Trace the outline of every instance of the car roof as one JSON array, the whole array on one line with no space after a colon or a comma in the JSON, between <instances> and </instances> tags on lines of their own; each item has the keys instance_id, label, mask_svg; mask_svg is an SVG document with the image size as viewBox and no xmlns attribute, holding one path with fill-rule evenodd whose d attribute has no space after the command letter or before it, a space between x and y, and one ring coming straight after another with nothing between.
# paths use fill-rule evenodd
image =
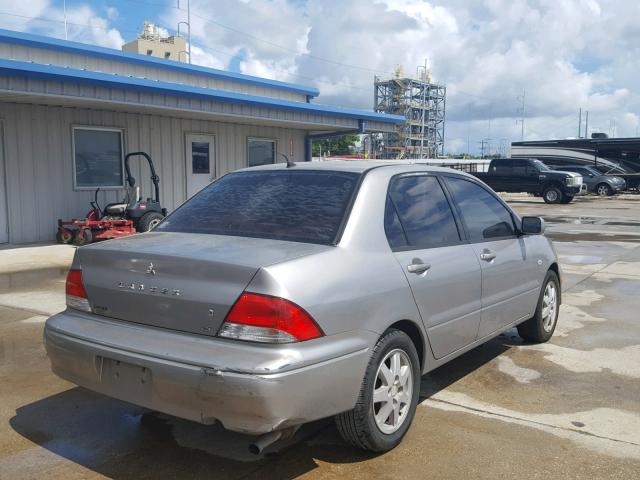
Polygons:
<instances>
[{"instance_id":1,"label":"car roof","mask_svg":"<svg viewBox=\"0 0 640 480\"><path fill-rule=\"evenodd\" d=\"M359 173L363 173L372 169L384 167L395 167L395 170L411 172L418 171L427 171L465 174L464 172L447 167L436 166L417 159L415 160L334 160L303 162L296 162L294 167L288 167L304 170L341 171ZM278 170L283 170L288 168L286 162L246 168L240 171Z\"/></svg>"}]
</instances>

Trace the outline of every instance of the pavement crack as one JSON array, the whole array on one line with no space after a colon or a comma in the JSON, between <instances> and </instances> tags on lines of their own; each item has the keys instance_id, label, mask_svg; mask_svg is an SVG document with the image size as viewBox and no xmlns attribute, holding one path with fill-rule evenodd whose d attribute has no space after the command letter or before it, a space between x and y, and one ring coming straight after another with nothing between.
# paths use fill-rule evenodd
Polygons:
<instances>
[{"instance_id":1,"label":"pavement crack","mask_svg":"<svg viewBox=\"0 0 640 480\"><path fill-rule=\"evenodd\" d=\"M583 430L568 428L560 426L537 421L525 418L495 412L475 407L465 405L441 399L429 398L428 400L456 407L478 413L517 421L548 428L576 433L587 436L604 440L640 447L640 443L637 443L596 434Z\"/></svg>"}]
</instances>

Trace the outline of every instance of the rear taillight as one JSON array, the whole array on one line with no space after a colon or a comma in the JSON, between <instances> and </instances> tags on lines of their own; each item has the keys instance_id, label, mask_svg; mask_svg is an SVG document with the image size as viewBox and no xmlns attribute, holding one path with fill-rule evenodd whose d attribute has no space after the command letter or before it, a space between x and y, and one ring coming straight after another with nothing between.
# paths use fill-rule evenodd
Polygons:
<instances>
[{"instance_id":1,"label":"rear taillight","mask_svg":"<svg viewBox=\"0 0 640 480\"><path fill-rule=\"evenodd\" d=\"M71 269L68 273L66 281L66 306L79 310L88 312L92 311L84 288L82 276L82 271L78 269Z\"/></svg>"},{"instance_id":2,"label":"rear taillight","mask_svg":"<svg viewBox=\"0 0 640 480\"><path fill-rule=\"evenodd\" d=\"M218 334L222 337L264 343L287 343L303 341L323 336L323 332L308 313L303 309L294 303L282 298L259 294L249 293L243 293L236 302L227 316Z\"/></svg>"}]
</instances>

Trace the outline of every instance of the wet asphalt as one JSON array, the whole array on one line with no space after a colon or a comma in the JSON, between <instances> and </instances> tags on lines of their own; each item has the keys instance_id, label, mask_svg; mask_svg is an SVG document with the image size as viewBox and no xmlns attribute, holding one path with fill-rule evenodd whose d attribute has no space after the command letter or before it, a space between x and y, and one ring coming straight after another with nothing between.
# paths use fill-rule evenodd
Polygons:
<instances>
[{"instance_id":1,"label":"wet asphalt","mask_svg":"<svg viewBox=\"0 0 640 480\"><path fill-rule=\"evenodd\" d=\"M399 447L384 455L366 454L344 445L330 420L307 424L294 438L257 457L246 452L250 438L163 415L92 393L53 376L41 342L45 316L64 308L64 277L73 252L72 247L52 246L0 250L0 479L39 478L230 478L490 478L640 478L640 199L640 195L603 199L586 196L568 205L546 205L536 198L516 195L505 197L520 214L543 216L559 255L564 273L563 301L556 335L545 345L524 344L514 329L423 377L422 400L409 433Z\"/></svg>"}]
</instances>

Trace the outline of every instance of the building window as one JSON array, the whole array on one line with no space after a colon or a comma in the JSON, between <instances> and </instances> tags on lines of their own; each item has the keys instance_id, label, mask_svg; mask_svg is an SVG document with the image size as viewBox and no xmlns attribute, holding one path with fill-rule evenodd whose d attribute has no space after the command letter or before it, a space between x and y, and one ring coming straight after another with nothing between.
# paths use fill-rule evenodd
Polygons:
<instances>
[{"instance_id":1,"label":"building window","mask_svg":"<svg viewBox=\"0 0 640 480\"><path fill-rule=\"evenodd\" d=\"M79 127L73 127L74 183L75 189L123 188L124 184L123 165L123 131L119 129Z\"/></svg>"},{"instance_id":2,"label":"building window","mask_svg":"<svg viewBox=\"0 0 640 480\"><path fill-rule=\"evenodd\" d=\"M249 138L248 143L248 166L250 167L275 163L276 153L276 141L272 139Z\"/></svg>"},{"instance_id":3,"label":"building window","mask_svg":"<svg viewBox=\"0 0 640 480\"><path fill-rule=\"evenodd\" d=\"M210 144L207 142L192 142L192 174L210 174Z\"/></svg>"},{"instance_id":4,"label":"building window","mask_svg":"<svg viewBox=\"0 0 640 480\"><path fill-rule=\"evenodd\" d=\"M148 55L152 55L153 53L154 52L150 49L148 49L146 53Z\"/></svg>"}]
</instances>

